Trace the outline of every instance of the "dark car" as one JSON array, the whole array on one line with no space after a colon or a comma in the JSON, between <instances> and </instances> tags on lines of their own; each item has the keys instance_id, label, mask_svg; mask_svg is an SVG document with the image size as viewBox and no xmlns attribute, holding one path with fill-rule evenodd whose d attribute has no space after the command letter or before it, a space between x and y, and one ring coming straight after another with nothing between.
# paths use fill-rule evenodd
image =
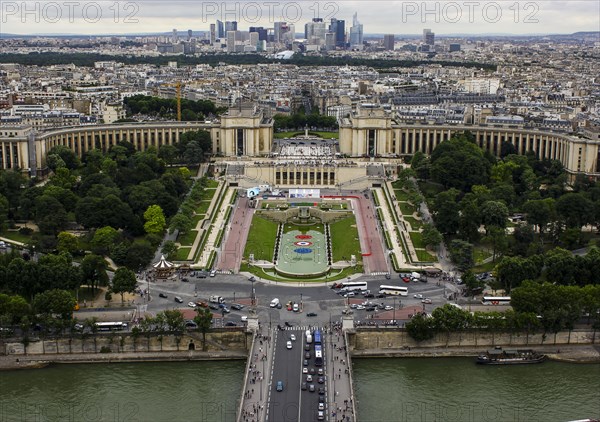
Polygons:
<instances>
[{"instance_id":1,"label":"dark car","mask_svg":"<svg viewBox=\"0 0 600 422\"><path fill-rule=\"evenodd\" d=\"M234 322L230 321L226 323L225 326L227 326L234 327L238 325Z\"/></svg>"},{"instance_id":2,"label":"dark car","mask_svg":"<svg viewBox=\"0 0 600 422\"><path fill-rule=\"evenodd\" d=\"M163 298L167 298L168 296L164 293L159 293L159 297Z\"/></svg>"},{"instance_id":3,"label":"dark car","mask_svg":"<svg viewBox=\"0 0 600 422\"><path fill-rule=\"evenodd\" d=\"M189 329L197 329L198 327L198 326L194 321L190 320L189 320L185 322L185 327Z\"/></svg>"},{"instance_id":4,"label":"dark car","mask_svg":"<svg viewBox=\"0 0 600 422\"><path fill-rule=\"evenodd\" d=\"M307 317L316 317L317 315L317 314L313 312L309 312L308 314L307 312Z\"/></svg>"},{"instance_id":5,"label":"dark car","mask_svg":"<svg viewBox=\"0 0 600 422\"><path fill-rule=\"evenodd\" d=\"M319 376L321 377L318 377L318 383L320 384L324 384L325 380L323 376Z\"/></svg>"},{"instance_id":6,"label":"dark car","mask_svg":"<svg viewBox=\"0 0 600 422\"><path fill-rule=\"evenodd\" d=\"M325 399L324 396L319 396L318 402L320 403L324 403L325 402L324 399Z\"/></svg>"},{"instance_id":7,"label":"dark car","mask_svg":"<svg viewBox=\"0 0 600 422\"><path fill-rule=\"evenodd\" d=\"M308 360L305 359L303 362L303 366L308 366Z\"/></svg>"},{"instance_id":8,"label":"dark car","mask_svg":"<svg viewBox=\"0 0 600 422\"><path fill-rule=\"evenodd\" d=\"M371 312L375 311L375 307L371 306L367 307L364 309L369 312Z\"/></svg>"},{"instance_id":9,"label":"dark car","mask_svg":"<svg viewBox=\"0 0 600 422\"><path fill-rule=\"evenodd\" d=\"M365 294L364 297L367 298L375 298L375 295L371 293L367 294Z\"/></svg>"},{"instance_id":10,"label":"dark car","mask_svg":"<svg viewBox=\"0 0 600 422\"><path fill-rule=\"evenodd\" d=\"M206 272L202 271L202 272L197 273L197 277L200 278L207 278L208 274Z\"/></svg>"},{"instance_id":11,"label":"dark car","mask_svg":"<svg viewBox=\"0 0 600 422\"><path fill-rule=\"evenodd\" d=\"M307 390L308 386L307 388L307 384L306 382L302 382L301 386L301 390L305 390L303 391Z\"/></svg>"},{"instance_id":12,"label":"dark car","mask_svg":"<svg viewBox=\"0 0 600 422\"><path fill-rule=\"evenodd\" d=\"M173 299L178 303L183 303L183 299L177 296Z\"/></svg>"},{"instance_id":13,"label":"dark car","mask_svg":"<svg viewBox=\"0 0 600 422\"><path fill-rule=\"evenodd\" d=\"M286 321L285 324L286 327L293 327L293 324L289 323L291 322Z\"/></svg>"},{"instance_id":14,"label":"dark car","mask_svg":"<svg viewBox=\"0 0 600 422\"><path fill-rule=\"evenodd\" d=\"M282 381L277 381L276 388L277 391L279 392L283 391L284 385Z\"/></svg>"},{"instance_id":15,"label":"dark car","mask_svg":"<svg viewBox=\"0 0 600 422\"><path fill-rule=\"evenodd\" d=\"M312 375L315 375L316 373L316 372L315 368L310 368L309 372L311 376Z\"/></svg>"},{"instance_id":16,"label":"dark car","mask_svg":"<svg viewBox=\"0 0 600 422\"><path fill-rule=\"evenodd\" d=\"M244 307L243 305L239 304L232 304L231 307L232 309L237 310L238 310L238 311L243 309Z\"/></svg>"},{"instance_id":17,"label":"dark car","mask_svg":"<svg viewBox=\"0 0 600 422\"><path fill-rule=\"evenodd\" d=\"M320 395L324 395L325 393L325 389L324 387L320 387L318 390L318 394Z\"/></svg>"},{"instance_id":18,"label":"dark car","mask_svg":"<svg viewBox=\"0 0 600 422\"><path fill-rule=\"evenodd\" d=\"M309 392L315 392L315 386L314 384L310 384L309 387Z\"/></svg>"},{"instance_id":19,"label":"dark car","mask_svg":"<svg viewBox=\"0 0 600 422\"><path fill-rule=\"evenodd\" d=\"M306 343L304 347L305 351L310 351L311 345L308 343Z\"/></svg>"},{"instance_id":20,"label":"dark car","mask_svg":"<svg viewBox=\"0 0 600 422\"><path fill-rule=\"evenodd\" d=\"M278 309L282 309L282 304L281 303L277 303L276 308Z\"/></svg>"},{"instance_id":21,"label":"dark car","mask_svg":"<svg viewBox=\"0 0 600 422\"><path fill-rule=\"evenodd\" d=\"M304 356L306 360L307 358L307 360L310 359L311 355L310 352L307 351L307 353L306 351Z\"/></svg>"},{"instance_id":22,"label":"dark car","mask_svg":"<svg viewBox=\"0 0 600 422\"><path fill-rule=\"evenodd\" d=\"M215 310L219 310L219 307L218 306L214 304L210 304L209 307L210 309Z\"/></svg>"},{"instance_id":23,"label":"dark car","mask_svg":"<svg viewBox=\"0 0 600 422\"><path fill-rule=\"evenodd\" d=\"M375 297L379 298L384 298L388 297L384 294L380 294Z\"/></svg>"},{"instance_id":24,"label":"dark car","mask_svg":"<svg viewBox=\"0 0 600 422\"><path fill-rule=\"evenodd\" d=\"M189 282L189 279L184 277L184 278L181 279L182 282Z\"/></svg>"}]
</instances>

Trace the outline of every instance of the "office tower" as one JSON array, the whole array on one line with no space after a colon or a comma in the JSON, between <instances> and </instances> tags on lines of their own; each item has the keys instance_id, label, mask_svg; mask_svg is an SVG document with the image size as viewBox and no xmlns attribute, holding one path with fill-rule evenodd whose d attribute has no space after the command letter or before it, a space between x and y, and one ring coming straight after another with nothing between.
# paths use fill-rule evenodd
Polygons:
<instances>
[{"instance_id":1,"label":"office tower","mask_svg":"<svg viewBox=\"0 0 600 422\"><path fill-rule=\"evenodd\" d=\"M336 44L336 36L335 32L327 32L325 36L325 46L326 50L335 50Z\"/></svg>"},{"instance_id":2,"label":"office tower","mask_svg":"<svg viewBox=\"0 0 600 422\"><path fill-rule=\"evenodd\" d=\"M210 36L209 40L211 45L212 45L215 43L216 37L216 25L214 24L210 24Z\"/></svg>"},{"instance_id":3,"label":"office tower","mask_svg":"<svg viewBox=\"0 0 600 422\"><path fill-rule=\"evenodd\" d=\"M178 36L177 29L173 29L172 34L172 43L177 43L178 41Z\"/></svg>"},{"instance_id":4,"label":"office tower","mask_svg":"<svg viewBox=\"0 0 600 422\"><path fill-rule=\"evenodd\" d=\"M249 33L254 33L254 32L258 33L259 40L263 41L267 41L268 34L267 29L266 29L262 27L250 27L249 29Z\"/></svg>"},{"instance_id":5,"label":"office tower","mask_svg":"<svg viewBox=\"0 0 600 422\"><path fill-rule=\"evenodd\" d=\"M307 23L305 26L305 37L309 44L316 44L320 45L325 43L326 25L321 18L313 18L312 22Z\"/></svg>"},{"instance_id":6,"label":"office tower","mask_svg":"<svg viewBox=\"0 0 600 422\"><path fill-rule=\"evenodd\" d=\"M435 42L435 33L434 33L429 29L424 29L423 32L423 43L428 45L433 46Z\"/></svg>"},{"instance_id":7,"label":"office tower","mask_svg":"<svg viewBox=\"0 0 600 422\"><path fill-rule=\"evenodd\" d=\"M273 41L276 43L286 43L289 37L289 33L293 25L288 25L287 22L274 22Z\"/></svg>"},{"instance_id":8,"label":"office tower","mask_svg":"<svg viewBox=\"0 0 600 422\"><path fill-rule=\"evenodd\" d=\"M219 20L217 20L216 23L217 34L217 38L222 39L225 37L224 26L223 22Z\"/></svg>"},{"instance_id":9,"label":"office tower","mask_svg":"<svg viewBox=\"0 0 600 422\"><path fill-rule=\"evenodd\" d=\"M238 31L227 31L226 35L227 39L227 52L228 52L232 53L236 51L236 38L238 37L237 32Z\"/></svg>"},{"instance_id":10,"label":"office tower","mask_svg":"<svg viewBox=\"0 0 600 422\"><path fill-rule=\"evenodd\" d=\"M394 42L395 44L394 34L388 34L384 35L383 43L385 50L394 50Z\"/></svg>"},{"instance_id":11,"label":"office tower","mask_svg":"<svg viewBox=\"0 0 600 422\"><path fill-rule=\"evenodd\" d=\"M257 32L250 32L249 35L249 44L252 46L257 48L258 50L259 40L259 33Z\"/></svg>"},{"instance_id":12,"label":"office tower","mask_svg":"<svg viewBox=\"0 0 600 422\"><path fill-rule=\"evenodd\" d=\"M345 47L345 21L336 19L337 18L332 18L329 28L329 31L335 33L336 46L341 48Z\"/></svg>"},{"instance_id":13,"label":"office tower","mask_svg":"<svg viewBox=\"0 0 600 422\"><path fill-rule=\"evenodd\" d=\"M457 52L461 50L461 45L457 43L452 43L450 44L449 45L449 52Z\"/></svg>"},{"instance_id":14,"label":"office tower","mask_svg":"<svg viewBox=\"0 0 600 422\"><path fill-rule=\"evenodd\" d=\"M237 31L237 21L226 21L225 24L225 32L233 31Z\"/></svg>"},{"instance_id":15,"label":"office tower","mask_svg":"<svg viewBox=\"0 0 600 422\"><path fill-rule=\"evenodd\" d=\"M358 21L357 16L357 12L353 16L353 25L350 29L350 43L352 48L362 48L363 40L363 25Z\"/></svg>"}]
</instances>

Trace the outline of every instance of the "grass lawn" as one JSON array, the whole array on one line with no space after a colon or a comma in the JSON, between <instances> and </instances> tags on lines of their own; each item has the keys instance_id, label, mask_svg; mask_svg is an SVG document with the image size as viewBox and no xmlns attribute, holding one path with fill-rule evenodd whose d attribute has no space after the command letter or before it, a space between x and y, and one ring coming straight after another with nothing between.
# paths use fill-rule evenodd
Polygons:
<instances>
[{"instance_id":1,"label":"grass lawn","mask_svg":"<svg viewBox=\"0 0 600 422\"><path fill-rule=\"evenodd\" d=\"M206 188L211 189L209 188L214 188L218 187L218 181L212 179L208 179Z\"/></svg>"},{"instance_id":2,"label":"grass lawn","mask_svg":"<svg viewBox=\"0 0 600 422\"><path fill-rule=\"evenodd\" d=\"M351 255L356 255L357 260L361 260L361 252L358 232L354 216L330 224L330 230L332 246L332 256L333 262L339 261L345 259L350 261Z\"/></svg>"},{"instance_id":3,"label":"grass lawn","mask_svg":"<svg viewBox=\"0 0 600 422\"><path fill-rule=\"evenodd\" d=\"M193 222L192 227L196 227L198 223L199 222L205 218L205 214L198 214L193 216L192 221Z\"/></svg>"},{"instance_id":4,"label":"grass lawn","mask_svg":"<svg viewBox=\"0 0 600 422\"><path fill-rule=\"evenodd\" d=\"M254 216L250 227L243 257L248 258L251 253L254 254L254 258L257 260L262 260L271 261L273 257L278 225L277 223L271 221L258 216Z\"/></svg>"},{"instance_id":5,"label":"grass lawn","mask_svg":"<svg viewBox=\"0 0 600 422\"><path fill-rule=\"evenodd\" d=\"M324 234L324 227L322 224L307 226L301 226L293 224L285 224L283 230L284 234L295 230L299 231L304 234L308 232L309 230L313 230Z\"/></svg>"},{"instance_id":6,"label":"grass lawn","mask_svg":"<svg viewBox=\"0 0 600 422\"><path fill-rule=\"evenodd\" d=\"M395 189L394 191L394 195L395 195L397 200L400 201L408 201L409 194L403 190L399 189Z\"/></svg>"},{"instance_id":7,"label":"grass lawn","mask_svg":"<svg viewBox=\"0 0 600 422\"><path fill-rule=\"evenodd\" d=\"M211 201L205 200L203 201L201 201L195 211L198 214L207 214L208 209L210 205Z\"/></svg>"},{"instance_id":8,"label":"grass lawn","mask_svg":"<svg viewBox=\"0 0 600 422\"><path fill-rule=\"evenodd\" d=\"M410 237L412 241L413 245L415 249L423 249L426 247L425 246L422 239L422 234L419 232L409 232Z\"/></svg>"},{"instance_id":9,"label":"grass lawn","mask_svg":"<svg viewBox=\"0 0 600 422\"><path fill-rule=\"evenodd\" d=\"M0 231L0 236L12 240L24 243L28 243L32 240L31 236L24 235L20 233L17 231L11 231L5 230L1 232ZM36 233L34 232L33 231L32 235Z\"/></svg>"},{"instance_id":10,"label":"grass lawn","mask_svg":"<svg viewBox=\"0 0 600 422\"><path fill-rule=\"evenodd\" d=\"M174 260L179 261L184 261L188 259L188 256L191 250L191 247L180 247L177 251L176 255Z\"/></svg>"},{"instance_id":11,"label":"grass lawn","mask_svg":"<svg viewBox=\"0 0 600 422\"><path fill-rule=\"evenodd\" d=\"M410 224L413 230L417 230L423 226L423 224L422 220L418 220L415 218L411 216L404 216L404 220Z\"/></svg>"},{"instance_id":12,"label":"grass lawn","mask_svg":"<svg viewBox=\"0 0 600 422\"><path fill-rule=\"evenodd\" d=\"M425 250L420 249L416 249L415 251L418 261L425 262L435 262L437 261L437 257L436 257Z\"/></svg>"},{"instance_id":13,"label":"grass lawn","mask_svg":"<svg viewBox=\"0 0 600 422\"><path fill-rule=\"evenodd\" d=\"M209 189L205 189L202 193L202 198L203 200L207 200L210 202L215 194L217 190L213 188Z\"/></svg>"},{"instance_id":14,"label":"grass lawn","mask_svg":"<svg viewBox=\"0 0 600 422\"><path fill-rule=\"evenodd\" d=\"M498 262L491 262L491 261L484 264L474 266L472 270L476 273L489 272L493 271Z\"/></svg>"},{"instance_id":15,"label":"grass lawn","mask_svg":"<svg viewBox=\"0 0 600 422\"><path fill-rule=\"evenodd\" d=\"M476 264L481 262L492 255L487 249L479 248L475 248L474 251L474 260Z\"/></svg>"},{"instance_id":16,"label":"grass lawn","mask_svg":"<svg viewBox=\"0 0 600 422\"><path fill-rule=\"evenodd\" d=\"M412 205L407 202L398 202L401 211L404 216L411 216L416 210L416 208Z\"/></svg>"},{"instance_id":17,"label":"grass lawn","mask_svg":"<svg viewBox=\"0 0 600 422\"><path fill-rule=\"evenodd\" d=\"M425 197L430 198L434 197L438 194L445 190L443 186L430 182L419 181L418 184L419 184L419 188Z\"/></svg>"},{"instance_id":18,"label":"grass lawn","mask_svg":"<svg viewBox=\"0 0 600 422\"><path fill-rule=\"evenodd\" d=\"M190 230L189 232L182 236L178 236L177 241L178 242L183 246L189 245L190 246L192 245L199 231L195 230Z\"/></svg>"}]
</instances>

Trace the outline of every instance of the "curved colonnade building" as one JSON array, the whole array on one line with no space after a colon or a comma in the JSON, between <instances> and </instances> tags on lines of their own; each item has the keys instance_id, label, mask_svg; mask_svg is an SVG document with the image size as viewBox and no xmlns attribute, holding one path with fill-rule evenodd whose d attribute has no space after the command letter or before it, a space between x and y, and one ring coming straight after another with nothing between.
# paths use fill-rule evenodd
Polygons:
<instances>
[{"instance_id":1,"label":"curved colonnade building","mask_svg":"<svg viewBox=\"0 0 600 422\"><path fill-rule=\"evenodd\" d=\"M214 122L159 122L114 124L70 127L34 133L30 127L0 127L0 169L27 169L31 175L44 175L46 171L46 154L55 145L65 145L81 157L87 151L96 148L106 151L120 141L129 141L139 150L177 143L184 132L203 130L210 131L213 147L212 153L223 158L222 167L237 162L236 178L246 178L252 183L260 181L275 185L304 185L341 186L353 180L378 175L368 168L381 165L392 171L400 158L411 155L418 151L429 154L442 142L449 139L456 132L471 131L478 145L494 154L499 156L502 142L510 142L521 155L533 150L538 157L560 160L571 177L581 173L593 178L600 176L600 132L587 130L580 137L563 133L512 126L492 125L446 125L397 123L391 114L381 109L361 109L340 121L338 154L347 158L342 159L337 155L326 163L284 161L273 154L273 120L264 116L261 110L256 107L233 109ZM348 164L348 157L356 159Z\"/></svg>"}]
</instances>

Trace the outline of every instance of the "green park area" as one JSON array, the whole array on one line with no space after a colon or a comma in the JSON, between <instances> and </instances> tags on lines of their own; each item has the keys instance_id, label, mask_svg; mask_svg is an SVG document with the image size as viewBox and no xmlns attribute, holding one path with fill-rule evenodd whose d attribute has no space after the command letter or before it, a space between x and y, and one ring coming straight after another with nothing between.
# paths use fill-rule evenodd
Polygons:
<instances>
[{"instance_id":1,"label":"green park area","mask_svg":"<svg viewBox=\"0 0 600 422\"><path fill-rule=\"evenodd\" d=\"M350 260L351 255L355 255L358 261L362 260L361 255L361 251L358 231L354 215L347 218L330 224L330 231L332 246L332 256L333 262L344 260Z\"/></svg>"},{"instance_id":2,"label":"green park area","mask_svg":"<svg viewBox=\"0 0 600 422\"><path fill-rule=\"evenodd\" d=\"M259 216L254 216L249 230L248 237L243 255L245 259L249 258L250 254L254 254L254 259L259 260L272 261L277 234L278 224L270 220L268 220Z\"/></svg>"}]
</instances>

